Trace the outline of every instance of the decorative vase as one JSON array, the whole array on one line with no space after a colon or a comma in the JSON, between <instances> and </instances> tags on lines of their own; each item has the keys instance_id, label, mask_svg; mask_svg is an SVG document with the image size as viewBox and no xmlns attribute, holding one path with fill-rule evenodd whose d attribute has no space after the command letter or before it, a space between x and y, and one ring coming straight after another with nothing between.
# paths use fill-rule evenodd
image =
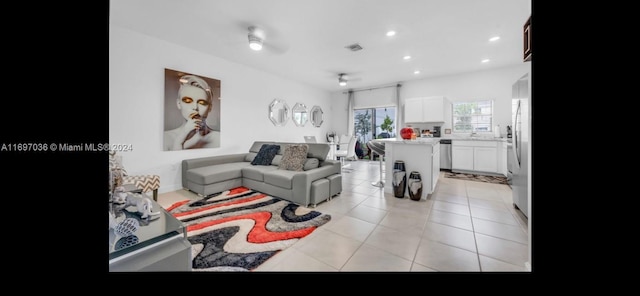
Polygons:
<instances>
[{"instance_id":1,"label":"decorative vase","mask_svg":"<svg viewBox=\"0 0 640 296\"><path fill-rule=\"evenodd\" d=\"M406 127L401 129L400 134L402 138L403 139L408 140L412 138L412 135L414 132L413 128L409 127Z\"/></svg>"},{"instance_id":2,"label":"decorative vase","mask_svg":"<svg viewBox=\"0 0 640 296\"><path fill-rule=\"evenodd\" d=\"M405 194L406 182L406 172L405 165L404 161L394 161L393 176L392 184L393 186L394 196L397 198L404 198Z\"/></svg>"},{"instance_id":3,"label":"decorative vase","mask_svg":"<svg viewBox=\"0 0 640 296\"><path fill-rule=\"evenodd\" d=\"M409 195L411 200L418 201L421 199L422 193L422 186L421 177L420 173L416 171L412 171L409 176L408 185Z\"/></svg>"}]
</instances>

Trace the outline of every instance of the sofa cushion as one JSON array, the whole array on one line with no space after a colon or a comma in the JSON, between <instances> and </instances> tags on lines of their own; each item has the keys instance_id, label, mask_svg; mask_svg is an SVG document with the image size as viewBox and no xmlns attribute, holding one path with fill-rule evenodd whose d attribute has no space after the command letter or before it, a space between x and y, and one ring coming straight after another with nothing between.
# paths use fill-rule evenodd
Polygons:
<instances>
[{"instance_id":1,"label":"sofa cushion","mask_svg":"<svg viewBox=\"0 0 640 296\"><path fill-rule=\"evenodd\" d=\"M270 166L249 166L242 168L242 174L243 178L251 179L257 181L263 182L264 180L264 173L278 169L278 167L269 165Z\"/></svg>"},{"instance_id":2,"label":"sofa cushion","mask_svg":"<svg viewBox=\"0 0 640 296\"><path fill-rule=\"evenodd\" d=\"M311 144L307 144L309 148L308 147L307 156L309 158L316 158L322 161L326 160L327 157L330 150L330 145L326 143L309 143Z\"/></svg>"},{"instance_id":3,"label":"sofa cushion","mask_svg":"<svg viewBox=\"0 0 640 296\"><path fill-rule=\"evenodd\" d=\"M252 162L255 158L257 156L257 152L250 152L248 153L247 153L245 157L245 161L250 162Z\"/></svg>"},{"instance_id":4,"label":"sofa cushion","mask_svg":"<svg viewBox=\"0 0 640 296\"><path fill-rule=\"evenodd\" d=\"M264 144L259 151L254 159L251 163L253 165L262 165L266 166L271 165L271 163L280 148L280 146L278 145Z\"/></svg>"},{"instance_id":5,"label":"sofa cushion","mask_svg":"<svg viewBox=\"0 0 640 296\"><path fill-rule=\"evenodd\" d=\"M300 173L299 172L286 170L274 169L276 170L266 171L263 173L265 183L271 185L286 189L293 189L293 176Z\"/></svg>"},{"instance_id":6,"label":"sofa cushion","mask_svg":"<svg viewBox=\"0 0 640 296\"><path fill-rule=\"evenodd\" d=\"M258 153L261 148L264 144L275 144L274 142L260 141L255 141L252 145L248 152L251 152Z\"/></svg>"},{"instance_id":7,"label":"sofa cushion","mask_svg":"<svg viewBox=\"0 0 640 296\"><path fill-rule=\"evenodd\" d=\"M251 166L250 162L236 162L234 163L227 163L190 169L186 172L188 180L197 184L210 184L242 177L242 168Z\"/></svg>"},{"instance_id":8,"label":"sofa cushion","mask_svg":"<svg viewBox=\"0 0 640 296\"><path fill-rule=\"evenodd\" d=\"M298 171L302 171L304 167L304 164L307 159L308 144L290 144L285 147L282 159L279 165L279 169L286 170Z\"/></svg>"},{"instance_id":9,"label":"sofa cushion","mask_svg":"<svg viewBox=\"0 0 640 296\"><path fill-rule=\"evenodd\" d=\"M319 160L315 158L307 158L307 159L304 164L303 169L303 170L307 171L308 170L314 169L319 167Z\"/></svg>"},{"instance_id":10,"label":"sofa cushion","mask_svg":"<svg viewBox=\"0 0 640 296\"><path fill-rule=\"evenodd\" d=\"M282 159L282 155L276 155L272 161L271 165L275 166L279 166L280 163ZM284 149L279 150L281 151Z\"/></svg>"}]
</instances>

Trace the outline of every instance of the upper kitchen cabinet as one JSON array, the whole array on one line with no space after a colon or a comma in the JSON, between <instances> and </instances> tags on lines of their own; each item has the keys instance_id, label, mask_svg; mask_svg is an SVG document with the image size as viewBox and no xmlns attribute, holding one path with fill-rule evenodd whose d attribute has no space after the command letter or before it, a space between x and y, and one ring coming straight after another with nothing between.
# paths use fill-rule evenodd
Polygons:
<instances>
[{"instance_id":1,"label":"upper kitchen cabinet","mask_svg":"<svg viewBox=\"0 0 640 296\"><path fill-rule=\"evenodd\" d=\"M532 59L532 53L531 46L532 42L531 37L531 17L529 17L527 21L525 23L523 29L523 58L524 62L531 61Z\"/></svg>"},{"instance_id":2,"label":"upper kitchen cabinet","mask_svg":"<svg viewBox=\"0 0 640 296\"><path fill-rule=\"evenodd\" d=\"M409 98L405 100L405 105L404 112L405 122L410 123L437 122L445 122L445 112L446 108L450 108L451 104L445 97L441 96L435 97Z\"/></svg>"},{"instance_id":3,"label":"upper kitchen cabinet","mask_svg":"<svg viewBox=\"0 0 640 296\"><path fill-rule=\"evenodd\" d=\"M422 98L411 98L405 100L404 112L405 122L420 122L423 120L422 111Z\"/></svg>"}]
</instances>

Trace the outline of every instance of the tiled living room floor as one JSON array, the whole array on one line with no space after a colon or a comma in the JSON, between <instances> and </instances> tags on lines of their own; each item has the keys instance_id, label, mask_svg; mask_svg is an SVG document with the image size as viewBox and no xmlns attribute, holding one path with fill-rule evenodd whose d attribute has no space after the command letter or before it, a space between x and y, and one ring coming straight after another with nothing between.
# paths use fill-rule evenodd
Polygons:
<instances>
[{"instance_id":1,"label":"tiled living room floor","mask_svg":"<svg viewBox=\"0 0 640 296\"><path fill-rule=\"evenodd\" d=\"M319 204L315 210L332 215L332 220L287 249L277 254L254 271L308 271L321 272L344 271L352 272L385 271L448 271L457 272L480 271L486 272L501 271L526 271L525 263L528 259L527 219L513 207L510 186L445 178L442 171L435 191L427 200L415 201L408 198L400 199L370 184L380 179L378 161L359 160L348 162L351 170L343 170L343 192L329 201ZM187 199L200 199L197 195L184 190L158 194L158 203L166 208L175 202Z\"/></svg>"}]
</instances>

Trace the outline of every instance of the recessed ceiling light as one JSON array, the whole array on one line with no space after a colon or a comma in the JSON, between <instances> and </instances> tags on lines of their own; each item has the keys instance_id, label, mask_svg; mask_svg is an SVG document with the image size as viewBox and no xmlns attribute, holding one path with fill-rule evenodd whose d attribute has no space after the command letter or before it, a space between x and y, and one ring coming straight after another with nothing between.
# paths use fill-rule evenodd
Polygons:
<instances>
[{"instance_id":1,"label":"recessed ceiling light","mask_svg":"<svg viewBox=\"0 0 640 296\"><path fill-rule=\"evenodd\" d=\"M491 60L487 59L484 59L480 62L485 63L487 63Z\"/></svg>"},{"instance_id":2,"label":"recessed ceiling light","mask_svg":"<svg viewBox=\"0 0 640 296\"><path fill-rule=\"evenodd\" d=\"M410 57L412 56L406 55L408 56L404 56L403 59L407 60L412 58Z\"/></svg>"},{"instance_id":3,"label":"recessed ceiling light","mask_svg":"<svg viewBox=\"0 0 640 296\"><path fill-rule=\"evenodd\" d=\"M490 42L491 40L491 42L499 40L501 38L498 36L496 36L489 39Z\"/></svg>"},{"instance_id":4,"label":"recessed ceiling light","mask_svg":"<svg viewBox=\"0 0 640 296\"><path fill-rule=\"evenodd\" d=\"M420 74L420 72L421 71L418 70L414 71L414 74Z\"/></svg>"},{"instance_id":5,"label":"recessed ceiling light","mask_svg":"<svg viewBox=\"0 0 640 296\"><path fill-rule=\"evenodd\" d=\"M388 31L386 34L386 36L390 36L388 37L393 36L397 33L394 31Z\"/></svg>"}]
</instances>

